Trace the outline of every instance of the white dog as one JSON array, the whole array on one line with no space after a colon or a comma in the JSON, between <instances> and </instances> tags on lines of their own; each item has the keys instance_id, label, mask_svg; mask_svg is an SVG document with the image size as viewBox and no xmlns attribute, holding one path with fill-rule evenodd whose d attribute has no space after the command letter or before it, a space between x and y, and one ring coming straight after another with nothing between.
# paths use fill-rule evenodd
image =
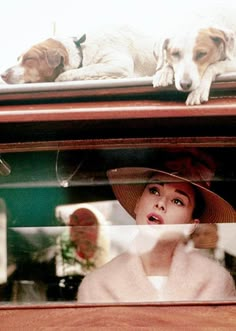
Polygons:
<instances>
[{"instance_id":1,"label":"white dog","mask_svg":"<svg viewBox=\"0 0 236 331\"><path fill-rule=\"evenodd\" d=\"M208 101L211 84L215 79L217 75L236 70L235 51L235 34L233 30L222 28L210 27L208 28L202 28L190 31L189 30L184 33L177 33L174 37L166 38L161 42L157 42L154 51L155 56L157 59L157 64L156 73L153 78L153 87L172 85L174 82L176 87L180 91L189 92L186 102L187 105L193 105Z\"/></svg>"},{"instance_id":2,"label":"white dog","mask_svg":"<svg viewBox=\"0 0 236 331\"><path fill-rule=\"evenodd\" d=\"M101 79L152 76L155 72L156 63L153 52L154 39L130 27L123 26L123 27L112 28L108 27L104 30L89 33L79 38L51 38L32 46L29 50L19 57L19 62L1 74L2 79L7 83L11 84L62 81Z\"/></svg>"},{"instance_id":3,"label":"white dog","mask_svg":"<svg viewBox=\"0 0 236 331\"><path fill-rule=\"evenodd\" d=\"M236 3L230 0L206 0L192 5L190 1L188 6L182 6L179 12L174 14L173 20L167 19L161 32L162 36L160 38L160 28L157 32L157 41L154 49L154 53L157 60L157 66L156 73L153 78L153 86L155 87L175 84L176 89L188 93L186 105L196 105L208 101L211 85L217 76L226 73L236 71L236 47L235 43L236 25Z\"/></svg>"}]
</instances>

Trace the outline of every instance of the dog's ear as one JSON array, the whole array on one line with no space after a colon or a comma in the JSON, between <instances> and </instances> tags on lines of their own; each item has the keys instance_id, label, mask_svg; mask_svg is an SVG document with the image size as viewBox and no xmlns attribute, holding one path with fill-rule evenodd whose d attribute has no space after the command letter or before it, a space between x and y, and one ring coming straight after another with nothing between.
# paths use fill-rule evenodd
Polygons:
<instances>
[{"instance_id":1,"label":"dog's ear","mask_svg":"<svg viewBox=\"0 0 236 331\"><path fill-rule=\"evenodd\" d=\"M154 45L153 54L157 62L156 70L157 70L161 69L166 61L166 50L170 39L166 38L156 42Z\"/></svg>"},{"instance_id":2,"label":"dog's ear","mask_svg":"<svg viewBox=\"0 0 236 331\"><path fill-rule=\"evenodd\" d=\"M231 60L233 56L233 53L235 45L235 41L236 37L234 32L233 31L229 29L226 29L216 28L213 27L209 29L210 37L218 47L222 47L222 60L228 59Z\"/></svg>"},{"instance_id":3,"label":"dog's ear","mask_svg":"<svg viewBox=\"0 0 236 331\"><path fill-rule=\"evenodd\" d=\"M47 62L49 67L54 69L59 66L59 65L63 63L63 57L61 53L56 49L47 49L49 50L45 51L45 58Z\"/></svg>"}]
</instances>

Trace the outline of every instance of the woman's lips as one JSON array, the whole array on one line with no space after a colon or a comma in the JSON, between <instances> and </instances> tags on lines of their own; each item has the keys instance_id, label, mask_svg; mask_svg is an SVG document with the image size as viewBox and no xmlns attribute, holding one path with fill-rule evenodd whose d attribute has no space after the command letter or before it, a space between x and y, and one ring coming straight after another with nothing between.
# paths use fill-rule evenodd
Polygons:
<instances>
[{"instance_id":1,"label":"woman's lips","mask_svg":"<svg viewBox=\"0 0 236 331\"><path fill-rule=\"evenodd\" d=\"M151 213L147 215L147 223L152 225L157 224L164 224L164 222L163 218L159 215L155 213Z\"/></svg>"}]
</instances>

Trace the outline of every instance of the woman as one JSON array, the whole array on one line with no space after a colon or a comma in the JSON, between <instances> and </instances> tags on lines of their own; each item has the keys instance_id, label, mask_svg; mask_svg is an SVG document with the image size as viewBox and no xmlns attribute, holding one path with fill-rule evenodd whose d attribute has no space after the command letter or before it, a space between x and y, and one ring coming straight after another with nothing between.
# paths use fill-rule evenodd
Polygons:
<instances>
[{"instance_id":1,"label":"woman","mask_svg":"<svg viewBox=\"0 0 236 331\"><path fill-rule=\"evenodd\" d=\"M213 174L208 164L195 159L193 155L191 157L178 159L174 162L167 163L168 172L155 169L143 168L121 168L108 171L108 176L117 199L130 215L135 219L140 232L129 250L85 277L79 289L78 296L79 302L152 302L176 300L180 301L189 300L223 300L235 298L236 294L233 279L227 271L216 263L194 251L188 251L184 238L193 232L198 223L236 222L236 216L234 208L218 195L209 190L209 184Z\"/></svg>"}]
</instances>

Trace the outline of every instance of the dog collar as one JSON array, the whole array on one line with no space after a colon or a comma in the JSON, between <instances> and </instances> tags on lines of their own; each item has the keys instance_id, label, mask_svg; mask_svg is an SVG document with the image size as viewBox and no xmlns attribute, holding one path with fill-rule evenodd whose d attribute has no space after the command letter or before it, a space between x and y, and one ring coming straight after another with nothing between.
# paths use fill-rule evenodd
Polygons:
<instances>
[{"instance_id":1,"label":"dog collar","mask_svg":"<svg viewBox=\"0 0 236 331\"><path fill-rule=\"evenodd\" d=\"M80 64L79 64L78 68L81 68L83 65L83 53L82 49L81 44L82 43L86 41L86 34L82 35L82 37L78 39L77 38L73 38L75 39L73 40L78 50L80 58L81 58Z\"/></svg>"}]
</instances>

